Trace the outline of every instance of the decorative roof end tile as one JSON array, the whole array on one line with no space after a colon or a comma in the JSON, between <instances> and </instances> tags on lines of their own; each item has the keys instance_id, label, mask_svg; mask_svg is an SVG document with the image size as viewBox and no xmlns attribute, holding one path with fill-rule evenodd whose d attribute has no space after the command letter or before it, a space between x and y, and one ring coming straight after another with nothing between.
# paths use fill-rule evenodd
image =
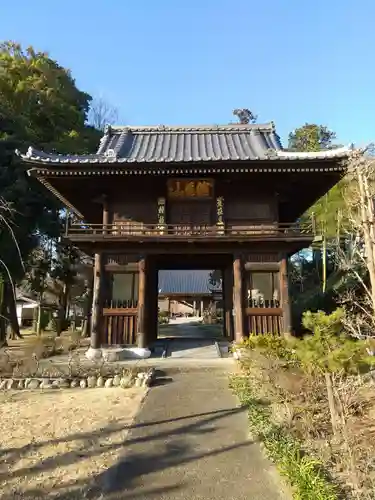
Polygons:
<instances>
[{"instance_id":1,"label":"decorative roof end tile","mask_svg":"<svg viewBox=\"0 0 375 500\"><path fill-rule=\"evenodd\" d=\"M117 156L117 155L114 149L107 149L104 154L107 158L116 158Z\"/></svg>"}]
</instances>

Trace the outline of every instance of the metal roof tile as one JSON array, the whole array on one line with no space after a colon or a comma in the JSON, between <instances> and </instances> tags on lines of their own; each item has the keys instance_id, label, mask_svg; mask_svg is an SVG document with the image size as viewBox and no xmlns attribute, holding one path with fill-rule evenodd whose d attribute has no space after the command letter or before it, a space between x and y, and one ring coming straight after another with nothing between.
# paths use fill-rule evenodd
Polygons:
<instances>
[{"instance_id":1,"label":"metal roof tile","mask_svg":"<svg viewBox=\"0 0 375 500\"><path fill-rule=\"evenodd\" d=\"M211 271L203 270L188 271L182 270L183 271L171 270L161 270L159 273L159 293L166 295L171 294L210 294L212 290L221 290L221 286L211 286L209 280Z\"/></svg>"},{"instance_id":2,"label":"metal roof tile","mask_svg":"<svg viewBox=\"0 0 375 500\"><path fill-rule=\"evenodd\" d=\"M152 127L108 127L100 143L97 153L88 155L60 155L46 153L29 148L27 155L21 155L25 161L64 163L181 163L231 161L274 160L312 160L340 158L348 157L351 152L351 148L342 148L333 150L309 153L290 152L282 149L280 139L275 130L274 123L264 125L258 124L238 125L234 124L221 126L173 127L160 126Z\"/></svg>"}]
</instances>

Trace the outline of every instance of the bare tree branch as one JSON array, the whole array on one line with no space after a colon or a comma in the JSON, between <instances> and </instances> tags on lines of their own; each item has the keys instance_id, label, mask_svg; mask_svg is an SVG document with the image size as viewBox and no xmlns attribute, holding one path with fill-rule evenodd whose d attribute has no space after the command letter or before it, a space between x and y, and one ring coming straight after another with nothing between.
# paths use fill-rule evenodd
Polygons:
<instances>
[{"instance_id":1,"label":"bare tree branch","mask_svg":"<svg viewBox=\"0 0 375 500\"><path fill-rule=\"evenodd\" d=\"M345 250L337 244L336 253L339 268L354 279L352 284L341 299L346 311L344 323L348 332L356 337L375 336L375 216L374 212L375 188L375 160L367 155L371 145L361 150L354 151L348 161L347 165L350 178L350 191L346 197L346 208L349 225L344 234Z\"/></svg>"},{"instance_id":2,"label":"bare tree branch","mask_svg":"<svg viewBox=\"0 0 375 500\"><path fill-rule=\"evenodd\" d=\"M107 124L111 125L117 120L118 116L118 109L112 105L103 98L101 97L92 100L90 107L88 117L88 123L94 127L99 130L103 130Z\"/></svg>"}]
</instances>

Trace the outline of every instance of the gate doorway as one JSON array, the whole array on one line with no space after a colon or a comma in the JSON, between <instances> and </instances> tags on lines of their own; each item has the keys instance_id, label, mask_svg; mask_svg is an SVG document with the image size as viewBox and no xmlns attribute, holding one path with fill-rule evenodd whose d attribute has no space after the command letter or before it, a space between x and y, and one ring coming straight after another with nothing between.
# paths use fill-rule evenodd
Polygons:
<instances>
[{"instance_id":1,"label":"gate doorway","mask_svg":"<svg viewBox=\"0 0 375 500\"><path fill-rule=\"evenodd\" d=\"M209 339L213 340L220 339L224 336L223 321L223 307L220 271L204 270L160 270L158 274L158 338L182 338Z\"/></svg>"}]
</instances>

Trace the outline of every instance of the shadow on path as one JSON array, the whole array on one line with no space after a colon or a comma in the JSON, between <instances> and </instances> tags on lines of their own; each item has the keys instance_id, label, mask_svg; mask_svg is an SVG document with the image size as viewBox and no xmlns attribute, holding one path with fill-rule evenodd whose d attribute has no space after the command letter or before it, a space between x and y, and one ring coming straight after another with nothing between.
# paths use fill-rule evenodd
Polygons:
<instances>
[{"instance_id":1,"label":"shadow on path","mask_svg":"<svg viewBox=\"0 0 375 500\"><path fill-rule=\"evenodd\" d=\"M246 410L239 406L228 388L227 374L222 371L203 368L192 373L182 371L175 375L173 383L151 389L134 424L127 427L116 422L90 433L74 434L63 439L52 440L28 446L1 450L0 465L0 481L8 478L8 465L14 468L13 477L23 478L74 463L79 467L80 459L89 457L93 459L105 452L112 452L120 456L117 463L93 478L87 477L70 483L68 478L49 492L35 489L21 492L23 500L54 497L64 500L86 499L97 500L101 499L188 500L280 500L279 486L270 472L270 465L263 457L257 444L248 440ZM52 456L31 466L16 467L19 461L35 454L37 449L47 444L57 444L62 441L77 441L81 449ZM124 442L105 444L99 439L121 430L131 429ZM2 500L11 500L16 496L1 496Z\"/></svg>"}]
</instances>

